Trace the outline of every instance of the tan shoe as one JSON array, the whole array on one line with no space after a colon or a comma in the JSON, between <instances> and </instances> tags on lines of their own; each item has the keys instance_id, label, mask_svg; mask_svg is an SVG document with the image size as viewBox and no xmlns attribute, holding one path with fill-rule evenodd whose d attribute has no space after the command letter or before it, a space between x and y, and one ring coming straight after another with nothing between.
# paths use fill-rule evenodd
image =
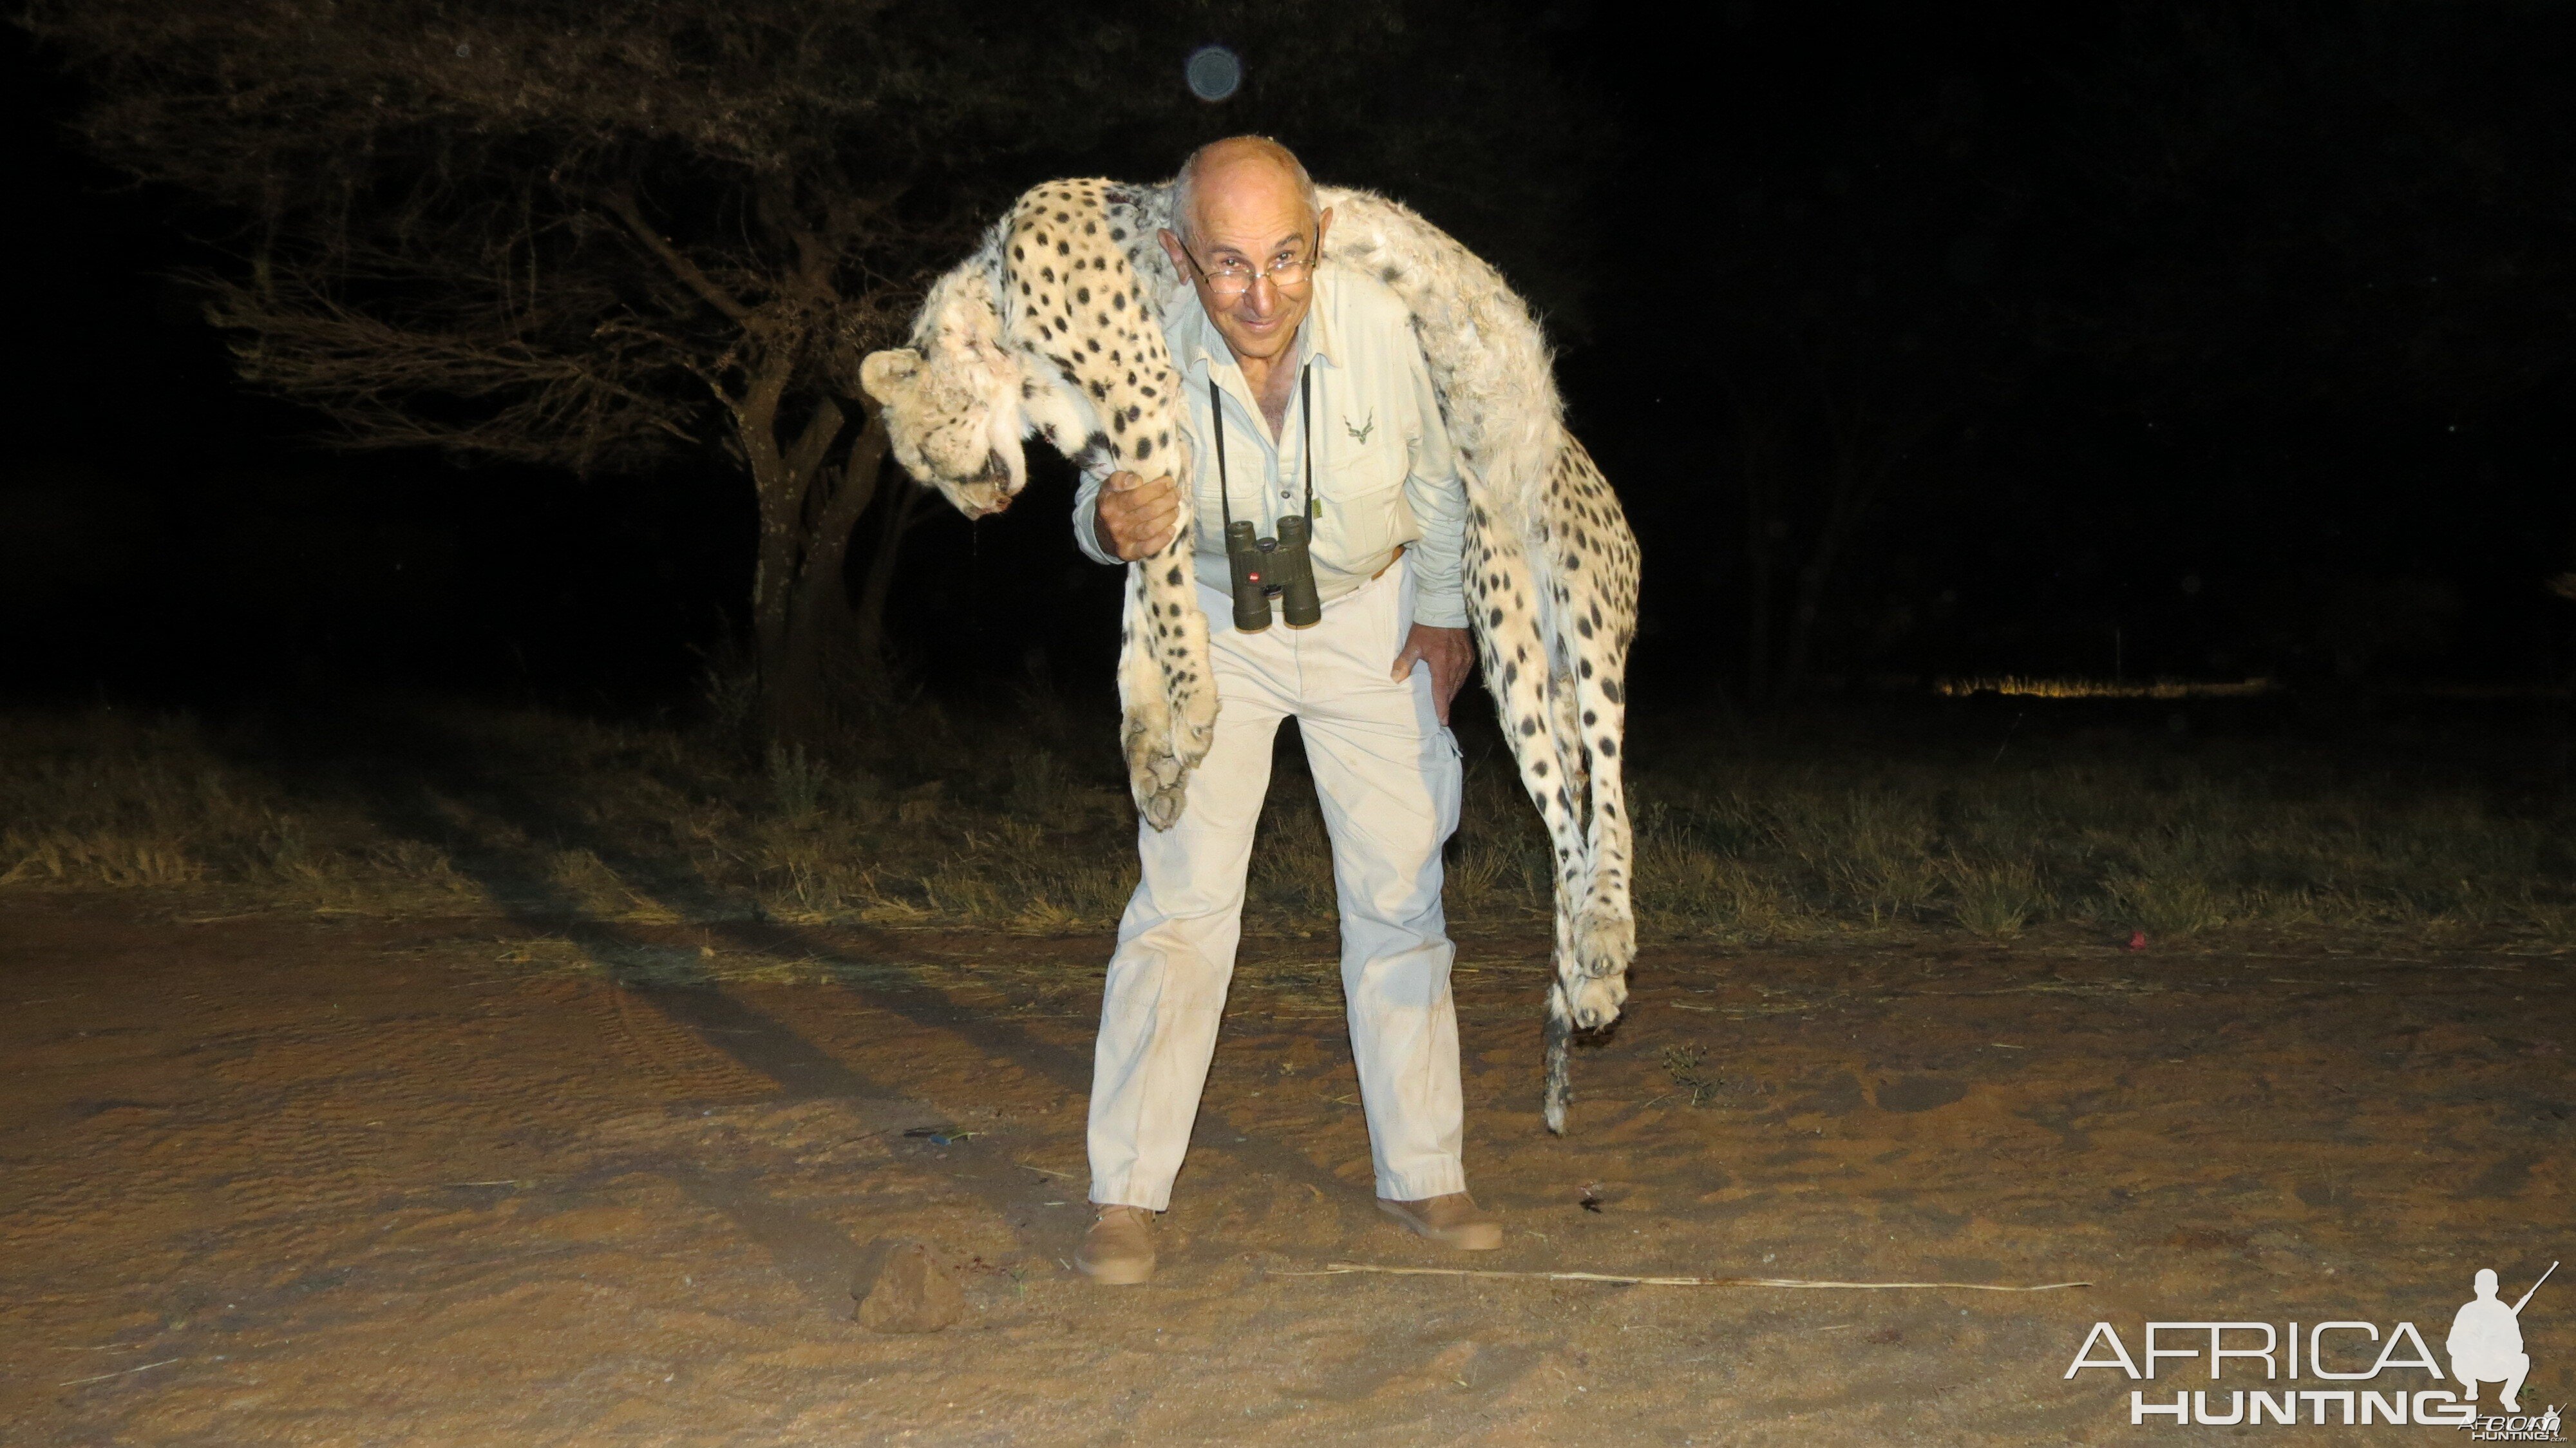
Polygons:
<instances>
[{"instance_id":1,"label":"tan shoe","mask_svg":"<svg viewBox=\"0 0 2576 1448\"><path fill-rule=\"evenodd\" d=\"M1153 1212L1134 1206L1114 1205L1103 1208L1073 1259L1076 1267L1096 1282L1105 1285L1131 1285L1147 1281L1153 1273L1156 1260L1150 1229Z\"/></svg>"},{"instance_id":2,"label":"tan shoe","mask_svg":"<svg viewBox=\"0 0 2576 1448\"><path fill-rule=\"evenodd\" d=\"M1461 1250L1492 1250L1501 1246L1502 1234L1498 1218L1476 1205L1468 1194L1459 1192L1417 1201L1378 1200L1378 1207L1414 1233L1443 1246Z\"/></svg>"}]
</instances>

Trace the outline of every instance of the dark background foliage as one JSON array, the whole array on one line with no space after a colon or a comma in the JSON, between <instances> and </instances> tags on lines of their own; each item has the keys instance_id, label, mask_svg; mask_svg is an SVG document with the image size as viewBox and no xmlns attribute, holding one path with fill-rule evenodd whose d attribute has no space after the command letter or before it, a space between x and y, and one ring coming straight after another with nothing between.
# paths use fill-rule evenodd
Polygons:
<instances>
[{"instance_id":1,"label":"dark background foliage","mask_svg":"<svg viewBox=\"0 0 2576 1448\"><path fill-rule=\"evenodd\" d=\"M1620 485L1648 552L1640 701L1772 703L1865 680L2015 671L2556 683L2573 662L2549 579L2571 563L2569 322L2576 307L2576 125L2567 88L2576 22L2563 6L2507 3L2076 7L2037 22L1984 7L1733 4L1687 34L1645 14L1573 6L1173 4L1136 7L882 5L873 23L1010 103L952 108L916 75L858 77L900 120L817 119L816 149L862 155L910 187L874 244L867 286L894 297L960 249L954 222L1052 174L1162 175L1197 141L1244 129L1280 135L1322 176L1399 195L1499 262L1549 316L1578 429ZM630 707L684 699L703 663L743 638L757 509L718 445L659 445L572 468L455 449L323 450L315 413L243 387L190 274L239 275L258 208L237 185L131 182L136 160L83 138L138 80L93 50L7 31L12 233L10 448L0 463L0 580L16 694L183 700L385 684L465 688ZM1069 548L1061 473L1048 472L1011 514L975 525L933 508L902 541L886 639L894 677L960 696L1052 683L1105 688L1116 583ZM461 133L459 187L501 193L588 145L500 156ZM1181 61L1210 40L1243 54L1246 89L1220 106L1187 95ZM658 214L720 228L730 202L661 173Z\"/></svg>"}]
</instances>

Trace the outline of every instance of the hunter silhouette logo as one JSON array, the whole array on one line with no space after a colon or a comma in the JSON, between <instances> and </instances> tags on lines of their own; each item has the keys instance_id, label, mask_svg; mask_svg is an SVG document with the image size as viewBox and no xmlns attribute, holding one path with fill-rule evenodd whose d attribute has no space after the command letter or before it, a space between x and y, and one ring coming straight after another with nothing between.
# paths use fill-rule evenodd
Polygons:
<instances>
[{"instance_id":1,"label":"hunter silhouette logo","mask_svg":"<svg viewBox=\"0 0 2576 1448\"><path fill-rule=\"evenodd\" d=\"M2127 1405L2128 1423L2257 1427L2262 1425L2443 1426L2462 1429L2478 1442L2565 1442L2558 1406L2526 1414L2518 1396L2532 1369L2519 1316L2560 1264L2553 1261L2514 1302L2500 1300L2498 1272L2481 1268L2474 1274L2472 1299L2457 1309L2439 1354L2413 1322L2321 1321L2190 1320L2145 1322L2136 1354L2111 1322L2095 1322L2063 1376L2071 1381L2087 1370L2109 1370L2142 1385L2164 1379L2169 1388L2132 1387ZM2481 1412L2480 1388L2493 1384L2502 1413ZM2177 1392L2176 1378L2205 1382L2207 1386Z\"/></svg>"},{"instance_id":2,"label":"hunter silhouette logo","mask_svg":"<svg viewBox=\"0 0 2576 1448\"><path fill-rule=\"evenodd\" d=\"M2499 1277L2493 1269L2479 1269L2474 1280L2475 1297L2458 1309L2445 1345L2465 1400L2476 1403L2481 1382L2501 1383L2500 1401L2508 1413L2520 1413L2518 1394L2532 1366L2520 1333L2519 1313L2559 1264L2555 1261L2510 1308L2497 1299Z\"/></svg>"},{"instance_id":3,"label":"hunter silhouette logo","mask_svg":"<svg viewBox=\"0 0 2576 1448\"><path fill-rule=\"evenodd\" d=\"M1360 445L1365 446L1375 426L1373 409L1365 422L1354 426L1345 416L1345 427L1350 436Z\"/></svg>"}]
</instances>

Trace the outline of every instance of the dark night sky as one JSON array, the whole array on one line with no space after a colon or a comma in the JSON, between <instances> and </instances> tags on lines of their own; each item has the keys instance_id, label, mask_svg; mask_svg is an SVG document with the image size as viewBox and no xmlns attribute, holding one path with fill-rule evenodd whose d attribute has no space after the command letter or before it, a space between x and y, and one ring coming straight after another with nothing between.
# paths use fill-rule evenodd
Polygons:
<instances>
[{"instance_id":1,"label":"dark night sky","mask_svg":"<svg viewBox=\"0 0 2576 1448\"><path fill-rule=\"evenodd\" d=\"M1586 205L1525 231L1423 205L1527 281L1557 321L1575 424L1622 490L1647 550L1646 698L1687 699L1738 686L1747 582L1744 403L1784 419L1791 492L1831 464L1823 406L1902 424L1908 441L1840 559L1815 635L1821 675L2111 670L2115 631L2130 672L2332 674L2528 683L2564 678L2570 618L2540 583L2576 560L2566 429L2576 282L2576 117L2567 94L2576 21L2559 5L2292 6L2240 25L2224 10L2096 9L2033 28L2000 12L1897 5L1730 6L1690 37L1592 12L1537 13L1569 101L1596 126L1576 155ZM749 564L749 503L704 465L619 480L310 450L296 411L240 392L170 271L197 259L165 198L123 193L60 132L81 97L12 31L5 36L14 284L5 303L22 375L3 400L14 445L0 463L0 588L20 695L182 700L396 682L633 705L674 697L723 630ZM936 520L911 545L897 633L908 658L942 688L1107 674L1115 582L1070 550L1058 478L999 521ZM1780 578L1793 576L1808 515L1786 502ZM1413 195L1402 176L1351 175L1308 146L1317 173Z\"/></svg>"}]
</instances>

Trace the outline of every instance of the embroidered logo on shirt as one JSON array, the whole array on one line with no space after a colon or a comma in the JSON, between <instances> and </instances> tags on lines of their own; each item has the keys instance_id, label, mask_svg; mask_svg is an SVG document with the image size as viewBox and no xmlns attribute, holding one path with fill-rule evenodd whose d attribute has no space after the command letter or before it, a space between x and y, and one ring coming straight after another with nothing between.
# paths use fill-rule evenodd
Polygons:
<instances>
[{"instance_id":1,"label":"embroidered logo on shirt","mask_svg":"<svg viewBox=\"0 0 2576 1448\"><path fill-rule=\"evenodd\" d=\"M1345 416L1345 428L1349 435L1360 445L1365 446L1375 426L1373 409L1364 423L1354 426Z\"/></svg>"}]
</instances>

